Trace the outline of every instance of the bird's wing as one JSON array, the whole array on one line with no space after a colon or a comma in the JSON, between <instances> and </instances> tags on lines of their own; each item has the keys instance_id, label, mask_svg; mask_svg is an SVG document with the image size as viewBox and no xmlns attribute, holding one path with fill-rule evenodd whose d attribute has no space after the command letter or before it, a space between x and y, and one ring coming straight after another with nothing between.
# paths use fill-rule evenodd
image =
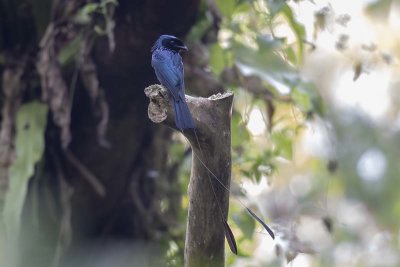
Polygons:
<instances>
[{"instance_id":1,"label":"bird's wing","mask_svg":"<svg viewBox=\"0 0 400 267\"><path fill-rule=\"evenodd\" d=\"M179 76L181 82L180 83L179 94L181 97L181 98L185 99L185 95L184 76L184 69L181 56L179 54L175 54L175 56L173 59L173 63L178 76Z\"/></svg>"},{"instance_id":2,"label":"bird's wing","mask_svg":"<svg viewBox=\"0 0 400 267\"><path fill-rule=\"evenodd\" d=\"M178 100L179 98L180 91L182 87L182 80L181 76L180 71L175 65L173 60L170 54L163 54L162 52L154 51L152 58L152 65L158 78L162 85L164 85L172 95L175 100Z\"/></svg>"}]
</instances>

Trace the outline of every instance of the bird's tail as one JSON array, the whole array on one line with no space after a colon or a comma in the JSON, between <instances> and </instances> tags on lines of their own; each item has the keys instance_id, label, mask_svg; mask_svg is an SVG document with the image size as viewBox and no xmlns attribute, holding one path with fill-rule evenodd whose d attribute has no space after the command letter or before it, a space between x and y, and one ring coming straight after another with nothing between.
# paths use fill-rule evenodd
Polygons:
<instances>
[{"instance_id":1,"label":"bird's tail","mask_svg":"<svg viewBox=\"0 0 400 267\"><path fill-rule=\"evenodd\" d=\"M194 129L196 126L194 122L189 109L185 100L180 99L179 101L174 101L175 117L175 122L178 129L183 130L190 129Z\"/></svg>"}]
</instances>

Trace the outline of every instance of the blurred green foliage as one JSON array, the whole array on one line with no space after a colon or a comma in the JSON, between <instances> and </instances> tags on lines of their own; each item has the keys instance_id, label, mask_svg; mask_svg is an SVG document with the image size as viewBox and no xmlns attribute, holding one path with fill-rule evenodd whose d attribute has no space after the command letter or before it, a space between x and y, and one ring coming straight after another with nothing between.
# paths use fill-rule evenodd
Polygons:
<instances>
[{"instance_id":1,"label":"blurred green foliage","mask_svg":"<svg viewBox=\"0 0 400 267\"><path fill-rule=\"evenodd\" d=\"M263 180L270 184L257 198L261 213L279 224L275 225L278 239L266 258L255 256L256 243L248 244L250 240L261 240L256 227L235 202L231 203L230 216L237 228L232 228L237 237L241 257L228 257L227 264L234 266L280 266L281 262L293 261L298 254L306 264L301 266L398 266L398 221L400 206L397 160L398 128L394 125L398 110L393 104L388 114L377 123L355 109L340 109L333 96L338 84L336 79L342 79L343 69L328 67L330 63L349 65L355 73L352 83L357 83L359 76L386 69L398 74L399 69L387 59L400 55L394 51L400 40L399 35L386 37L387 44L376 40L372 52L365 52L360 59L356 49L347 49L353 40L351 35L347 37L349 44L336 50L344 56L332 57L325 47L318 51L317 39L320 33L335 35L334 27L345 28L349 22L363 19L344 13L335 13L334 3L325 5L308 1L291 1L267 0L263 1L215 1L223 17L217 44L210 46L210 67L215 76L226 82L222 77L226 69L236 66L240 72L239 82L225 84L236 93L232 125L233 178L236 183L259 183L258 188L265 186ZM400 3L395 1L382 0L364 4L365 14L378 23L387 23ZM251 112L255 107L263 113L263 123L270 126L261 135L252 133L250 128ZM271 96L272 102L267 103L258 90L256 95L245 79L254 76L260 77L266 93ZM315 9L312 27L303 25L297 16L305 2L312 2L307 7ZM386 59L383 67L374 54L377 45L391 51ZM245 186L232 192L241 197L246 196L252 198L254 188ZM317 53L321 57L312 67L306 61ZM365 178L363 172L377 173L382 169L379 178ZM303 233L305 218L316 225ZM319 146L319 152L312 152L310 141ZM338 76L318 74L320 69ZM360 43L358 47L371 47L369 43ZM395 88L398 83L391 79L391 88ZM374 155L379 158L363 159L367 155ZM360 255L359 259L351 261L353 255ZM379 256L385 250L386 259ZM333 92L326 91L327 83Z\"/></svg>"},{"instance_id":2,"label":"blurred green foliage","mask_svg":"<svg viewBox=\"0 0 400 267\"><path fill-rule=\"evenodd\" d=\"M6 195L3 216L4 220L5 234L11 245L17 245L21 223L21 216L24 203L26 198L29 180L34 174L35 165L41 160L44 150L44 133L47 121L47 106L38 102L31 102L21 106L17 114L16 123L16 159L9 169L10 181L8 190ZM18 251L18 247L14 247L14 252Z\"/></svg>"}]
</instances>

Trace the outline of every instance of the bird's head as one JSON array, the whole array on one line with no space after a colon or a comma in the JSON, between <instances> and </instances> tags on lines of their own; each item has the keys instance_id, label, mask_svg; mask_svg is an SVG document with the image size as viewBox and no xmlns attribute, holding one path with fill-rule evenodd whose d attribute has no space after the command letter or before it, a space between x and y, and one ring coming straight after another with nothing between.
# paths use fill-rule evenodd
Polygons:
<instances>
[{"instance_id":1,"label":"bird's head","mask_svg":"<svg viewBox=\"0 0 400 267\"><path fill-rule=\"evenodd\" d=\"M184 43L178 38L174 36L168 35L161 35L157 40L153 46L151 50L152 52L156 49L161 48L166 48L175 52L179 52L183 50L187 51L188 49Z\"/></svg>"}]
</instances>

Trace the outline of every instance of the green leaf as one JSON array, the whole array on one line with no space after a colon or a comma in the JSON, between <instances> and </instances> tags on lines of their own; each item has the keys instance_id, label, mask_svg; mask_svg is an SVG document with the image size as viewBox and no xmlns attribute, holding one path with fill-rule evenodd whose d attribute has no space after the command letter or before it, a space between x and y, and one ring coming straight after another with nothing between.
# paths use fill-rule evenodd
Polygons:
<instances>
[{"instance_id":1,"label":"green leaf","mask_svg":"<svg viewBox=\"0 0 400 267\"><path fill-rule=\"evenodd\" d=\"M192 42L198 42L202 37L207 30L211 27L212 23L208 18L203 18L205 19L198 20L198 22L191 28L190 32L186 38L186 40L188 40Z\"/></svg>"},{"instance_id":2,"label":"green leaf","mask_svg":"<svg viewBox=\"0 0 400 267\"><path fill-rule=\"evenodd\" d=\"M225 58L224 53L225 53L221 46L217 43L216 43L210 47L210 59L209 63L212 71L218 77L225 67Z\"/></svg>"},{"instance_id":3,"label":"green leaf","mask_svg":"<svg viewBox=\"0 0 400 267\"><path fill-rule=\"evenodd\" d=\"M245 124L243 122L240 113L234 112L232 116L232 147L236 148L242 146L242 145L250 140L250 135L247 129Z\"/></svg>"},{"instance_id":4,"label":"green leaf","mask_svg":"<svg viewBox=\"0 0 400 267\"><path fill-rule=\"evenodd\" d=\"M95 25L94 27L94 31L99 35L103 35L107 34L106 30L104 29L99 25Z\"/></svg>"},{"instance_id":5,"label":"green leaf","mask_svg":"<svg viewBox=\"0 0 400 267\"><path fill-rule=\"evenodd\" d=\"M17 114L16 123L16 138L15 142L16 150L16 161L10 166L9 173L9 187L6 194L3 215L6 233L10 241L15 242L18 238L21 221L21 215L24 203L26 197L29 179L34 173L35 164L42 158L44 150L44 135L47 119L47 113L48 109L46 105L38 102L32 102L21 106Z\"/></svg>"},{"instance_id":6,"label":"green leaf","mask_svg":"<svg viewBox=\"0 0 400 267\"><path fill-rule=\"evenodd\" d=\"M88 15L97 11L98 11L98 10L100 6L100 4L96 3L90 3L86 4L82 9L81 7L81 12Z\"/></svg>"},{"instance_id":7,"label":"green leaf","mask_svg":"<svg viewBox=\"0 0 400 267\"><path fill-rule=\"evenodd\" d=\"M235 10L235 14L240 13L244 13L251 12L252 5L251 7L250 2L246 1L241 1L243 2L237 2L236 5Z\"/></svg>"},{"instance_id":8,"label":"green leaf","mask_svg":"<svg viewBox=\"0 0 400 267\"><path fill-rule=\"evenodd\" d=\"M273 17L281 11L281 10L284 6L286 2L286 0L267 0L267 5L271 15Z\"/></svg>"},{"instance_id":9,"label":"green leaf","mask_svg":"<svg viewBox=\"0 0 400 267\"><path fill-rule=\"evenodd\" d=\"M296 104L303 112L307 112L310 111L312 106L310 97L307 93L302 90L300 90L297 88L293 88L291 94L291 96L293 100Z\"/></svg>"},{"instance_id":10,"label":"green leaf","mask_svg":"<svg viewBox=\"0 0 400 267\"><path fill-rule=\"evenodd\" d=\"M61 49L58 55L58 62L63 66L69 63L74 58L78 55L80 48L81 36L79 35L76 37L67 44L66 46Z\"/></svg>"},{"instance_id":11,"label":"green leaf","mask_svg":"<svg viewBox=\"0 0 400 267\"><path fill-rule=\"evenodd\" d=\"M287 20L289 25L293 31L296 37L297 41L297 56L298 58L297 63L299 64L303 61L304 49L304 44L303 44L305 36L305 27L296 20L292 10L286 3L282 9L282 14L284 15Z\"/></svg>"},{"instance_id":12,"label":"green leaf","mask_svg":"<svg viewBox=\"0 0 400 267\"><path fill-rule=\"evenodd\" d=\"M233 15L235 8L236 5L235 0L216 0L216 4L218 8L224 17L228 19Z\"/></svg>"},{"instance_id":13,"label":"green leaf","mask_svg":"<svg viewBox=\"0 0 400 267\"><path fill-rule=\"evenodd\" d=\"M237 59L241 62L245 64L252 65L256 68L260 69L260 71L269 74L274 74L293 73L294 71L276 52L280 47L281 39L275 40L277 39L269 40L266 38L258 38L257 40L258 50L255 50L246 46L235 43L233 47L235 50L235 55Z\"/></svg>"},{"instance_id":14,"label":"green leaf","mask_svg":"<svg viewBox=\"0 0 400 267\"><path fill-rule=\"evenodd\" d=\"M320 115L324 115L324 106L323 101L314 83L300 81L293 90L292 93L292 97L298 106L305 112L314 112Z\"/></svg>"},{"instance_id":15,"label":"green leaf","mask_svg":"<svg viewBox=\"0 0 400 267\"><path fill-rule=\"evenodd\" d=\"M288 129L286 129L278 132L274 132L272 135L272 139L274 143L276 146L276 148L281 156L289 160L293 159L292 158L293 152L293 146L292 142L293 136L292 131Z\"/></svg>"},{"instance_id":16,"label":"green leaf","mask_svg":"<svg viewBox=\"0 0 400 267\"><path fill-rule=\"evenodd\" d=\"M107 16L107 7L108 5L117 6L119 1L115 0L103 0L99 3L89 3L85 5L81 8L79 10L74 18L74 22L81 24L88 24L92 21L92 17L93 13L99 13L103 15L103 16Z\"/></svg>"},{"instance_id":17,"label":"green leaf","mask_svg":"<svg viewBox=\"0 0 400 267\"><path fill-rule=\"evenodd\" d=\"M298 72L283 60L283 58L275 52L275 51L279 43L269 41L264 38L257 38L258 50L246 46L237 42L233 44L232 49L234 55L238 66L244 75L256 75L266 81L280 92L288 93L290 90L290 86L291 80L298 80Z\"/></svg>"},{"instance_id":18,"label":"green leaf","mask_svg":"<svg viewBox=\"0 0 400 267\"><path fill-rule=\"evenodd\" d=\"M290 47L288 47L284 50L287 61L288 59L292 64L296 64L297 62L297 60L295 52L293 48L289 46Z\"/></svg>"},{"instance_id":19,"label":"green leaf","mask_svg":"<svg viewBox=\"0 0 400 267\"><path fill-rule=\"evenodd\" d=\"M389 14L392 6L392 0L377 0L379 1L374 1L369 5L368 5L366 9L366 13L374 18L379 19L385 19L389 18Z\"/></svg>"},{"instance_id":20,"label":"green leaf","mask_svg":"<svg viewBox=\"0 0 400 267\"><path fill-rule=\"evenodd\" d=\"M74 19L76 23L85 24L89 24L91 21L91 16L93 13L98 11L100 7L100 4L96 3L89 3L80 8L79 10L74 18Z\"/></svg>"},{"instance_id":21,"label":"green leaf","mask_svg":"<svg viewBox=\"0 0 400 267\"><path fill-rule=\"evenodd\" d=\"M109 5L118 6L118 1L116 0L101 0L101 6L104 8L108 7L106 6Z\"/></svg>"}]
</instances>

